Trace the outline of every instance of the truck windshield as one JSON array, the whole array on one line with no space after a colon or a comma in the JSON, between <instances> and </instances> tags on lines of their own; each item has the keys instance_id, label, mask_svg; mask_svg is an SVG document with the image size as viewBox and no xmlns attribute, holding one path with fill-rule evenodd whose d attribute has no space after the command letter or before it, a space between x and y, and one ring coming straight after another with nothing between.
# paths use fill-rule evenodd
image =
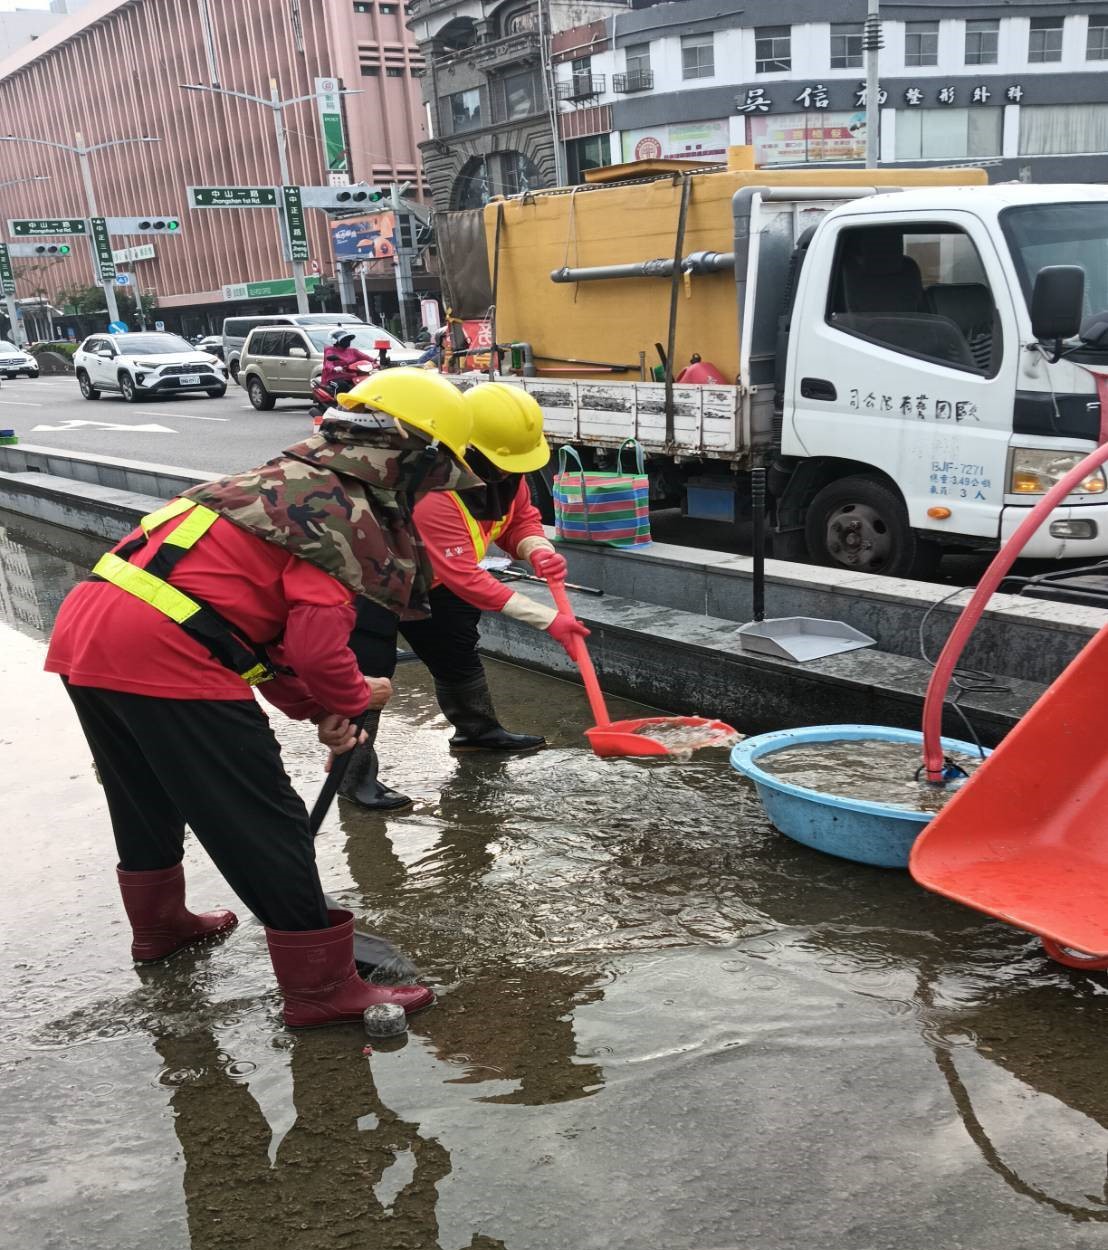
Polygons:
<instances>
[{"instance_id":1,"label":"truck windshield","mask_svg":"<svg viewBox=\"0 0 1108 1250\"><path fill-rule=\"evenodd\" d=\"M1014 259L1025 298L1029 304L1035 279L1040 269L1053 265L1079 265L1085 272L1084 310L1086 315L1108 311L1108 202L1078 202L1074 203L1030 205L1006 209L1000 215L1001 225Z\"/></svg>"}]
</instances>

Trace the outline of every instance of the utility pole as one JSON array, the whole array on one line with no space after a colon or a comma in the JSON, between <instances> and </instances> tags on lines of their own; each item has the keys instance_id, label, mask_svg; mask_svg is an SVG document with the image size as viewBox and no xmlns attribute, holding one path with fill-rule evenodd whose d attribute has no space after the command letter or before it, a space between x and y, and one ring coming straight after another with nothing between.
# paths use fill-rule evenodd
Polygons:
<instances>
[{"instance_id":1,"label":"utility pole","mask_svg":"<svg viewBox=\"0 0 1108 1250\"><path fill-rule=\"evenodd\" d=\"M880 152L880 116L879 53L883 43L879 13L879 0L868 0L867 18L864 26L863 45L866 58L866 138L865 167L870 170L878 167Z\"/></svg>"},{"instance_id":2,"label":"utility pole","mask_svg":"<svg viewBox=\"0 0 1108 1250\"><path fill-rule=\"evenodd\" d=\"M0 247L3 254L0 264L0 283L2 283L6 309L14 342L18 346L25 346L28 341L19 312L16 300L15 282L6 248ZM34 175L28 177L12 179L0 183L0 190L13 186L33 182L40 182L50 180L48 175Z\"/></svg>"},{"instance_id":3,"label":"utility pole","mask_svg":"<svg viewBox=\"0 0 1108 1250\"><path fill-rule=\"evenodd\" d=\"M410 184L394 184L390 185L390 199L396 222L395 281L402 328L402 337L407 341L413 341L418 330L413 324L415 297L412 269L412 259L416 252L415 242L416 220L404 202L403 194Z\"/></svg>"},{"instance_id":4,"label":"utility pole","mask_svg":"<svg viewBox=\"0 0 1108 1250\"><path fill-rule=\"evenodd\" d=\"M76 148L85 195L89 218L99 216L88 155L88 149L84 147L82 136L78 132L75 136L77 143ZM110 323L120 321L113 282L104 280L97 265L97 273L101 278L101 284L104 294Z\"/></svg>"}]
</instances>

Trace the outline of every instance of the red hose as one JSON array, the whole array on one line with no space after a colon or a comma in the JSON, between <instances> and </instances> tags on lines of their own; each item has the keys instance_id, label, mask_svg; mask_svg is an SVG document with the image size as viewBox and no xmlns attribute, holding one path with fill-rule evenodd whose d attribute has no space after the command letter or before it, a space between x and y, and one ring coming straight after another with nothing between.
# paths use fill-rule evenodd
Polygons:
<instances>
[{"instance_id":1,"label":"red hose","mask_svg":"<svg viewBox=\"0 0 1108 1250\"><path fill-rule=\"evenodd\" d=\"M992 595L1043 520L1077 485L1108 460L1108 442L1087 455L1037 502L990 563L970 600L963 609L942 650L927 689L923 717L924 759L928 781L941 784L944 770L941 740L943 707L952 676L966 644Z\"/></svg>"}]
</instances>

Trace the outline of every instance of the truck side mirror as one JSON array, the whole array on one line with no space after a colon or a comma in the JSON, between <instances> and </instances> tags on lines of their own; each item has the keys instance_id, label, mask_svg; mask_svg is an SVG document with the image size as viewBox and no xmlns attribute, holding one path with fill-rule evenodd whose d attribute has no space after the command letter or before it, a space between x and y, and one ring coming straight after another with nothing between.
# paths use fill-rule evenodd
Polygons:
<instances>
[{"instance_id":1,"label":"truck side mirror","mask_svg":"<svg viewBox=\"0 0 1108 1250\"><path fill-rule=\"evenodd\" d=\"M1079 332L1083 315L1085 272L1080 266L1056 265L1045 267L1038 272L1035 280L1031 303L1032 332L1038 342L1055 342L1055 354L1059 353L1061 341L1073 337Z\"/></svg>"}]
</instances>

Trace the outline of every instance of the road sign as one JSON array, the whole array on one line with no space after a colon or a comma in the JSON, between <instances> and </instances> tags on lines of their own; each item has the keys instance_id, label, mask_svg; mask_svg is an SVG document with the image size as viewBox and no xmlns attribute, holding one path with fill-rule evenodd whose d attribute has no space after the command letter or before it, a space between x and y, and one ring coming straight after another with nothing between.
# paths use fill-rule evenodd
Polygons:
<instances>
[{"instance_id":1,"label":"road sign","mask_svg":"<svg viewBox=\"0 0 1108 1250\"><path fill-rule=\"evenodd\" d=\"M83 235L88 233L86 221L82 218L68 218L64 219L38 219L8 220L9 231L15 237L28 237L57 236L79 234Z\"/></svg>"},{"instance_id":2,"label":"road sign","mask_svg":"<svg viewBox=\"0 0 1108 1250\"><path fill-rule=\"evenodd\" d=\"M285 215L290 257L294 262L303 262L309 260L309 249L300 190L298 186L287 185L282 188L285 210Z\"/></svg>"},{"instance_id":3,"label":"road sign","mask_svg":"<svg viewBox=\"0 0 1108 1250\"><path fill-rule=\"evenodd\" d=\"M195 208L246 208L277 207L277 190L271 187L187 187L191 206Z\"/></svg>"},{"instance_id":4,"label":"road sign","mask_svg":"<svg viewBox=\"0 0 1108 1250\"><path fill-rule=\"evenodd\" d=\"M12 270L7 246L0 243L0 289L5 296L15 294L16 288L13 270Z\"/></svg>"},{"instance_id":5,"label":"road sign","mask_svg":"<svg viewBox=\"0 0 1108 1250\"><path fill-rule=\"evenodd\" d=\"M116 273L114 280L115 285L123 287L131 285L131 274L124 272Z\"/></svg>"},{"instance_id":6,"label":"road sign","mask_svg":"<svg viewBox=\"0 0 1108 1250\"><path fill-rule=\"evenodd\" d=\"M321 274L321 262L317 259L311 259L308 263L310 273L317 276Z\"/></svg>"},{"instance_id":7,"label":"road sign","mask_svg":"<svg viewBox=\"0 0 1108 1250\"><path fill-rule=\"evenodd\" d=\"M113 260L118 264L154 259L156 255L154 244L145 244L126 248L113 250ZM109 230L113 219L109 218Z\"/></svg>"},{"instance_id":8,"label":"road sign","mask_svg":"<svg viewBox=\"0 0 1108 1250\"><path fill-rule=\"evenodd\" d=\"M110 333L116 334L128 332L128 324L122 320L110 322L108 328Z\"/></svg>"},{"instance_id":9,"label":"road sign","mask_svg":"<svg viewBox=\"0 0 1108 1250\"><path fill-rule=\"evenodd\" d=\"M293 279L276 279L271 281L234 284L225 284L222 289L224 301L273 298L295 295L295 283ZM308 277L305 282L306 288L310 293L317 288L320 280L316 277Z\"/></svg>"},{"instance_id":10,"label":"road sign","mask_svg":"<svg viewBox=\"0 0 1108 1250\"><path fill-rule=\"evenodd\" d=\"M341 89L339 81L334 78L315 78L315 87L321 131L324 143L328 171L345 171L350 167L342 116Z\"/></svg>"},{"instance_id":11,"label":"road sign","mask_svg":"<svg viewBox=\"0 0 1108 1250\"><path fill-rule=\"evenodd\" d=\"M328 176L328 182L331 187L349 186L351 181L350 176L347 172L335 171L331 171Z\"/></svg>"},{"instance_id":12,"label":"road sign","mask_svg":"<svg viewBox=\"0 0 1108 1250\"><path fill-rule=\"evenodd\" d=\"M94 251L101 281L109 282L116 277L116 270L112 252L106 218L95 216L89 219Z\"/></svg>"},{"instance_id":13,"label":"road sign","mask_svg":"<svg viewBox=\"0 0 1108 1250\"><path fill-rule=\"evenodd\" d=\"M180 232L181 224L179 219L169 214L146 214L141 216L127 217L107 217L109 233L115 235L126 235L152 233L157 234L171 234Z\"/></svg>"},{"instance_id":14,"label":"road sign","mask_svg":"<svg viewBox=\"0 0 1108 1250\"><path fill-rule=\"evenodd\" d=\"M164 332L165 328L165 322L157 319L154 323L154 327L156 331L160 332Z\"/></svg>"}]
</instances>

